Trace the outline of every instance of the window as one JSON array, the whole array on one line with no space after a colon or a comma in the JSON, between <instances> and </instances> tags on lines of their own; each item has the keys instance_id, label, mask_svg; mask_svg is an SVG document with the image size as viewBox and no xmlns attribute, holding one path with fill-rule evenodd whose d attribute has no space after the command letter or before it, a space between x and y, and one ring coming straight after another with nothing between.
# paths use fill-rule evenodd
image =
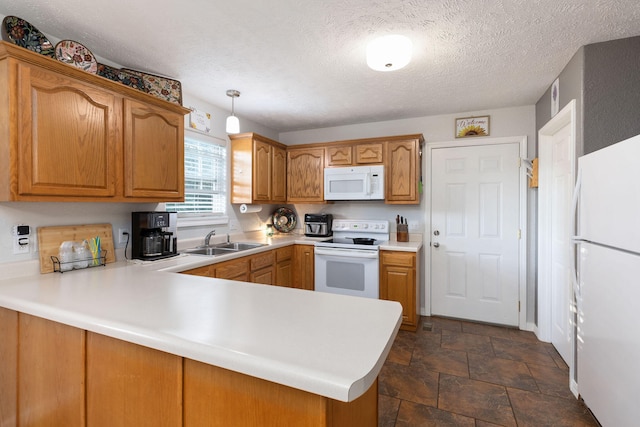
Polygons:
<instances>
[{"instance_id":1,"label":"window","mask_svg":"<svg viewBox=\"0 0 640 427\"><path fill-rule=\"evenodd\" d=\"M179 218L183 218L223 216L226 212L227 201L226 192L226 163L227 148L224 142L207 138L185 135L184 149L185 153L185 201L181 203L166 203L165 210L179 213Z\"/></svg>"}]
</instances>

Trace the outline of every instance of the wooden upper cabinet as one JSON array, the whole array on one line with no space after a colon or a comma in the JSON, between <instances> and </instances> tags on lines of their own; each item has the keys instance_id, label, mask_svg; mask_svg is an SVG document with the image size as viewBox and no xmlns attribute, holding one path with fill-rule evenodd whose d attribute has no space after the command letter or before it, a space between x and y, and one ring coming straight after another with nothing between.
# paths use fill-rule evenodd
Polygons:
<instances>
[{"instance_id":1,"label":"wooden upper cabinet","mask_svg":"<svg viewBox=\"0 0 640 427\"><path fill-rule=\"evenodd\" d=\"M245 133L230 136L231 144L231 173L232 177L231 192L231 203L286 203L286 169L285 146L278 142L254 133Z\"/></svg>"},{"instance_id":2,"label":"wooden upper cabinet","mask_svg":"<svg viewBox=\"0 0 640 427\"><path fill-rule=\"evenodd\" d=\"M384 144L381 142L376 143L368 144L361 144L354 146L355 156L355 164L361 165L374 164L379 164L383 163Z\"/></svg>"},{"instance_id":3,"label":"wooden upper cabinet","mask_svg":"<svg viewBox=\"0 0 640 427\"><path fill-rule=\"evenodd\" d=\"M325 149L321 147L313 148L299 148L291 149L291 146L287 151L287 198L290 203L305 203L324 202L324 161Z\"/></svg>"},{"instance_id":4,"label":"wooden upper cabinet","mask_svg":"<svg viewBox=\"0 0 640 427\"><path fill-rule=\"evenodd\" d=\"M188 110L180 106L44 56L5 42L0 42L0 201L77 201L154 202L182 200L184 192L183 161L184 115Z\"/></svg>"},{"instance_id":5,"label":"wooden upper cabinet","mask_svg":"<svg viewBox=\"0 0 640 427\"><path fill-rule=\"evenodd\" d=\"M165 200L182 200L184 196L184 118L180 115L136 101L124 99L124 128L125 174L124 185L126 197L141 198L157 198Z\"/></svg>"},{"instance_id":6,"label":"wooden upper cabinet","mask_svg":"<svg viewBox=\"0 0 640 427\"><path fill-rule=\"evenodd\" d=\"M112 94L43 69L22 64L16 64L20 98L16 124L22 133L14 158L19 158L18 164L12 164L18 171L18 196L61 196L113 197L116 193L116 158L119 134L119 111L116 97Z\"/></svg>"},{"instance_id":7,"label":"wooden upper cabinet","mask_svg":"<svg viewBox=\"0 0 640 427\"><path fill-rule=\"evenodd\" d=\"M355 143L351 145L329 145L325 148L326 154L325 159L326 167L382 164L384 155L384 142L377 142L375 143Z\"/></svg>"},{"instance_id":8,"label":"wooden upper cabinet","mask_svg":"<svg viewBox=\"0 0 640 427\"><path fill-rule=\"evenodd\" d=\"M421 144L423 140L421 135L413 139L394 141L387 141L385 180L385 202L389 204L420 204L420 192L419 183L422 178L421 163Z\"/></svg>"},{"instance_id":9,"label":"wooden upper cabinet","mask_svg":"<svg viewBox=\"0 0 640 427\"><path fill-rule=\"evenodd\" d=\"M353 151L351 146L330 146L325 148L326 156L326 167L339 166L348 166L352 165L352 153Z\"/></svg>"}]
</instances>

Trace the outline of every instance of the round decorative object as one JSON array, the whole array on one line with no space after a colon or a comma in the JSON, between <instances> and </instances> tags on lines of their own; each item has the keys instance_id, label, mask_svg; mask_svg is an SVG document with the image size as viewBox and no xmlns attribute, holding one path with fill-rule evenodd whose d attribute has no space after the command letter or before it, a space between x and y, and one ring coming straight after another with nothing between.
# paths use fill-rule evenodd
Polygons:
<instances>
[{"instance_id":1,"label":"round decorative object","mask_svg":"<svg viewBox=\"0 0 640 427\"><path fill-rule=\"evenodd\" d=\"M90 73L97 74L98 64L94 56L88 48L77 42L72 40L62 40L55 45L55 55L58 60L81 69Z\"/></svg>"},{"instance_id":2,"label":"round decorative object","mask_svg":"<svg viewBox=\"0 0 640 427\"><path fill-rule=\"evenodd\" d=\"M286 233L291 231L295 228L297 220L295 213L290 209L285 207L281 207L276 210L273 214L272 219L273 226L280 232Z\"/></svg>"},{"instance_id":3,"label":"round decorative object","mask_svg":"<svg viewBox=\"0 0 640 427\"><path fill-rule=\"evenodd\" d=\"M5 41L9 41L19 46L40 54L51 57L55 57L55 51L53 45L39 30L23 19L13 16L6 16L3 20L1 29L2 37Z\"/></svg>"}]
</instances>

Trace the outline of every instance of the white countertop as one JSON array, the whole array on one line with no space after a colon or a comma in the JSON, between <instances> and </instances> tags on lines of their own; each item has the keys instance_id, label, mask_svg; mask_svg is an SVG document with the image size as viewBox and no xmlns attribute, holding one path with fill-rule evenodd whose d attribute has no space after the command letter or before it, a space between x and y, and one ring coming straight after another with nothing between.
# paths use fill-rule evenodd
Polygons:
<instances>
[{"instance_id":1,"label":"white countertop","mask_svg":"<svg viewBox=\"0 0 640 427\"><path fill-rule=\"evenodd\" d=\"M393 302L171 273L212 263L212 258L200 256L181 256L148 265L139 265L122 262L62 274L54 273L0 280L0 306L149 347L342 401L353 401L370 387L379 373L391 347L401 322L401 304ZM299 241L301 236L274 239L269 249ZM243 251L243 257L257 251Z\"/></svg>"}]
</instances>

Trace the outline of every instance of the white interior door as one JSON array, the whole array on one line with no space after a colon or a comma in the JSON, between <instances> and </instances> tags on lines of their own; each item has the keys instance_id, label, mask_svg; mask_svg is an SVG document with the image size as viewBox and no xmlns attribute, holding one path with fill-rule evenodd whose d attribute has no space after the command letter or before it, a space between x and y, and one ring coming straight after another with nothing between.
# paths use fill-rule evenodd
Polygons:
<instances>
[{"instance_id":1,"label":"white interior door","mask_svg":"<svg viewBox=\"0 0 640 427\"><path fill-rule=\"evenodd\" d=\"M520 144L515 143L495 144L433 149L431 167L431 306L432 314L514 326L519 325L519 277L520 161Z\"/></svg>"},{"instance_id":2,"label":"white interior door","mask_svg":"<svg viewBox=\"0 0 640 427\"><path fill-rule=\"evenodd\" d=\"M574 188L575 150L574 123L571 112L574 104L570 104L540 130L539 141L539 231L538 264L539 302L540 306L538 320L540 339L551 342L570 368L573 368L573 329L574 325L573 294L571 278L573 245L570 239L574 232L571 228L572 221L572 197Z\"/></svg>"}]
</instances>

